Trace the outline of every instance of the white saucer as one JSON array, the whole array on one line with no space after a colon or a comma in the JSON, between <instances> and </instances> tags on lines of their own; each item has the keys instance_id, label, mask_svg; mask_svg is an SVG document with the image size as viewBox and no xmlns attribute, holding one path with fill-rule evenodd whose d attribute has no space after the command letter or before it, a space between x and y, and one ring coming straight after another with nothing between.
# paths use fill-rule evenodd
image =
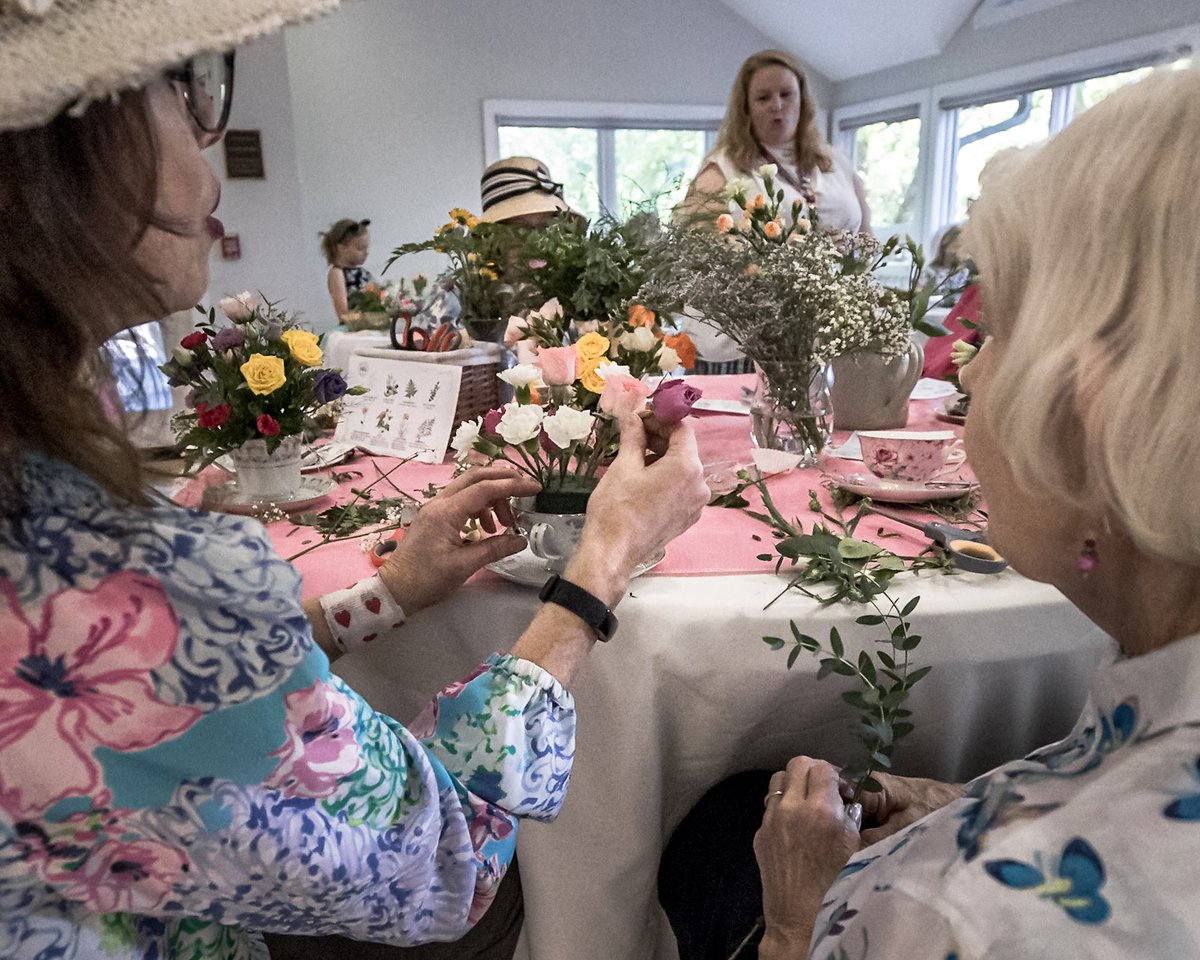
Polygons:
<instances>
[{"instance_id":1,"label":"white saucer","mask_svg":"<svg viewBox=\"0 0 1200 960\"><path fill-rule=\"evenodd\" d=\"M955 475L944 477L928 482L919 482L881 479L864 470L847 474L831 472L826 474L838 488L857 495L881 502L908 503L955 499L965 495L978 487L978 483Z\"/></svg>"},{"instance_id":2,"label":"white saucer","mask_svg":"<svg viewBox=\"0 0 1200 960\"><path fill-rule=\"evenodd\" d=\"M235 514L252 514L267 504L262 499L248 500L238 489L235 479L228 483L208 488L204 495L204 508ZM269 502L269 504L287 512L298 511L314 504L336 489L338 483L329 476L302 477L299 488L285 499Z\"/></svg>"},{"instance_id":3,"label":"white saucer","mask_svg":"<svg viewBox=\"0 0 1200 960\"><path fill-rule=\"evenodd\" d=\"M540 588L554 571L551 562L540 559L527 548L519 553L489 564L488 569L506 579L520 585ZM642 563L635 567L631 576L635 578L655 568L665 558L665 550L651 561Z\"/></svg>"}]
</instances>

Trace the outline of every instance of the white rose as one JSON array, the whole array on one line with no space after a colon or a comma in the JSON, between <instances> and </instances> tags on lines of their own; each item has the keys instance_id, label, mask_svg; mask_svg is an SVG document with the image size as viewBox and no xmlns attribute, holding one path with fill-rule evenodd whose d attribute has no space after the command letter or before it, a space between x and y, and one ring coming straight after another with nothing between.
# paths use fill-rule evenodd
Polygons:
<instances>
[{"instance_id":1,"label":"white rose","mask_svg":"<svg viewBox=\"0 0 1200 960\"><path fill-rule=\"evenodd\" d=\"M226 317L237 324L249 320L258 303L258 299L252 292L246 291L231 297L222 298L219 302L219 307Z\"/></svg>"},{"instance_id":2,"label":"white rose","mask_svg":"<svg viewBox=\"0 0 1200 960\"><path fill-rule=\"evenodd\" d=\"M498 378L516 388L528 386L532 384L541 384L541 371L535 365L522 363L497 374Z\"/></svg>"},{"instance_id":3,"label":"white rose","mask_svg":"<svg viewBox=\"0 0 1200 960\"><path fill-rule=\"evenodd\" d=\"M681 365L680 357L675 349L664 344L661 348L659 355L659 368L664 372L671 372Z\"/></svg>"},{"instance_id":4,"label":"white rose","mask_svg":"<svg viewBox=\"0 0 1200 960\"><path fill-rule=\"evenodd\" d=\"M474 448L474 444L482 429L482 418L477 418L473 421L463 421L459 426L451 443L452 448L456 451L455 458L459 460L465 459Z\"/></svg>"},{"instance_id":5,"label":"white rose","mask_svg":"<svg viewBox=\"0 0 1200 960\"><path fill-rule=\"evenodd\" d=\"M639 326L632 331L623 335L620 341L620 346L625 349L640 352L646 352L652 350L658 341L654 336L650 328Z\"/></svg>"},{"instance_id":6,"label":"white rose","mask_svg":"<svg viewBox=\"0 0 1200 960\"><path fill-rule=\"evenodd\" d=\"M591 434L596 417L590 412L570 407L560 407L555 414L545 419L542 425L552 442L561 449L565 449L574 441L586 439Z\"/></svg>"},{"instance_id":7,"label":"white rose","mask_svg":"<svg viewBox=\"0 0 1200 960\"><path fill-rule=\"evenodd\" d=\"M499 434L508 444L519 445L539 435L544 414L543 408L535 404L523 405L511 402L505 406L503 415L496 429Z\"/></svg>"},{"instance_id":8,"label":"white rose","mask_svg":"<svg viewBox=\"0 0 1200 960\"><path fill-rule=\"evenodd\" d=\"M759 176L765 181L768 177L773 178L777 175L778 171L777 165L773 163L763 163L758 169Z\"/></svg>"},{"instance_id":9,"label":"white rose","mask_svg":"<svg viewBox=\"0 0 1200 960\"><path fill-rule=\"evenodd\" d=\"M608 361L603 361L598 366L595 373L602 379L607 379L607 377L614 374L631 376L630 368L626 365L619 364Z\"/></svg>"}]
</instances>

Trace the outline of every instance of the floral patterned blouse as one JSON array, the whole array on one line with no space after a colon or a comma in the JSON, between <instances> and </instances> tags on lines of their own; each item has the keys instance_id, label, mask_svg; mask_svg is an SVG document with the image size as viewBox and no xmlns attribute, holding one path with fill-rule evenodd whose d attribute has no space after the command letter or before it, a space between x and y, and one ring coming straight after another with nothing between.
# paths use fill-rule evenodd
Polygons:
<instances>
[{"instance_id":1,"label":"floral patterned blouse","mask_svg":"<svg viewBox=\"0 0 1200 960\"><path fill-rule=\"evenodd\" d=\"M908 960L1030 960L1048 958L1193 958L1200 950L1200 914L1196 901L1200 870L1200 637L1192 637L1139 657L1119 660L1100 669L1093 680L1089 702L1072 733L1064 740L1000 768L968 785L967 796L853 857L831 888L816 925L810 956L819 960L904 957Z\"/></svg>"},{"instance_id":2,"label":"floral patterned blouse","mask_svg":"<svg viewBox=\"0 0 1200 960\"><path fill-rule=\"evenodd\" d=\"M493 656L471 676L441 692L409 730L373 709L331 673L300 606L300 574L275 553L257 521L168 506L122 510L86 476L60 462L29 456L24 474L28 508L19 521L0 525L0 958L234 959L266 956L258 930L338 934L399 944L456 938L486 910L513 854L517 817L552 820L565 797L574 749L574 709L571 694L538 666L510 656Z\"/></svg>"}]
</instances>

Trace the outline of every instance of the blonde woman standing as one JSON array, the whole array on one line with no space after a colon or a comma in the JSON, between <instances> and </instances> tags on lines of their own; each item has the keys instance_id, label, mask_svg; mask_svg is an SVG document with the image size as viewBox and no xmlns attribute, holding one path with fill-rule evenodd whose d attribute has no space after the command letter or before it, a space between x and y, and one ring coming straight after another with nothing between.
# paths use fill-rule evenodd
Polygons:
<instances>
[{"instance_id":1,"label":"blonde woman standing","mask_svg":"<svg viewBox=\"0 0 1200 960\"><path fill-rule=\"evenodd\" d=\"M793 201L815 198L815 211L821 225L831 229L870 232L870 214L861 183L846 156L826 143L816 125L816 106L803 71L794 57L784 51L766 50L747 59L738 71L714 151L707 157L685 198L682 210L689 215L713 209L718 213L725 211L723 191L729 181L740 178L751 181L760 191L765 191L759 169L765 162L777 165L776 182L785 192L784 206L790 218Z\"/></svg>"}]
</instances>

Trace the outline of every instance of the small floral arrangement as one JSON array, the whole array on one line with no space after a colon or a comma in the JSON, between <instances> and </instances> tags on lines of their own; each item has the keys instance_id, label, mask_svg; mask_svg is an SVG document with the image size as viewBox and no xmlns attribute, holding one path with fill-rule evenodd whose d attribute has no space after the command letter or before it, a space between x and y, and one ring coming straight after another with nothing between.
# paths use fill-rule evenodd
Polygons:
<instances>
[{"instance_id":1,"label":"small floral arrangement","mask_svg":"<svg viewBox=\"0 0 1200 960\"><path fill-rule=\"evenodd\" d=\"M438 279L444 289L452 291L458 296L464 318L494 318L506 315L511 306L513 286L505 277L507 259L522 231L512 226L481 221L464 208L454 208L449 213L450 220L437 229L432 238L402 245L394 249L384 271L402 257L414 253L431 251L447 255L450 263Z\"/></svg>"},{"instance_id":2,"label":"small floral arrangement","mask_svg":"<svg viewBox=\"0 0 1200 960\"><path fill-rule=\"evenodd\" d=\"M619 432L616 420L623 415L651 410L660 423L675 423L687 416L701 392L680 379L664 379L654 388L643 380L643 373L660 373L663 365L678 366L678 354L653 332L654 314L643 307L630 308L630 318L620 324L622 339L615 341L593 329L571 341L561 307L553 300L523 318L513 317L510 323L534 344L532 360L502 372L499 377L514 388L515 400L474 420L461 423L451 443L458 459L465 460L474 452L487 460L506 460L541 483L538 508L550 512L576 512L597 482L597 470L616 453Z\"/></svg>"},{"instance_id":3,"label":"small floral arrangement","mask_svg":"<svg viewBox=\"0 0 1200 960\"><path fill-rule=\"evenodd\" d=\"M172 387L188 386L187 409L172 420L179 446L189 464L202 467L251 440L262 439L271 453L285 437L316 435L319 429L312 416L316 409L349 393L363 393L363 387L350 389L338 371L322 368L323 354L316 335L300 326L295 317L278 310L276 305L247 293L220 301L220 309L231 325L218 325L217 310L197 308L203 317L172 351L171 359L160 367Z\"/></svg>"}]
</instances>

